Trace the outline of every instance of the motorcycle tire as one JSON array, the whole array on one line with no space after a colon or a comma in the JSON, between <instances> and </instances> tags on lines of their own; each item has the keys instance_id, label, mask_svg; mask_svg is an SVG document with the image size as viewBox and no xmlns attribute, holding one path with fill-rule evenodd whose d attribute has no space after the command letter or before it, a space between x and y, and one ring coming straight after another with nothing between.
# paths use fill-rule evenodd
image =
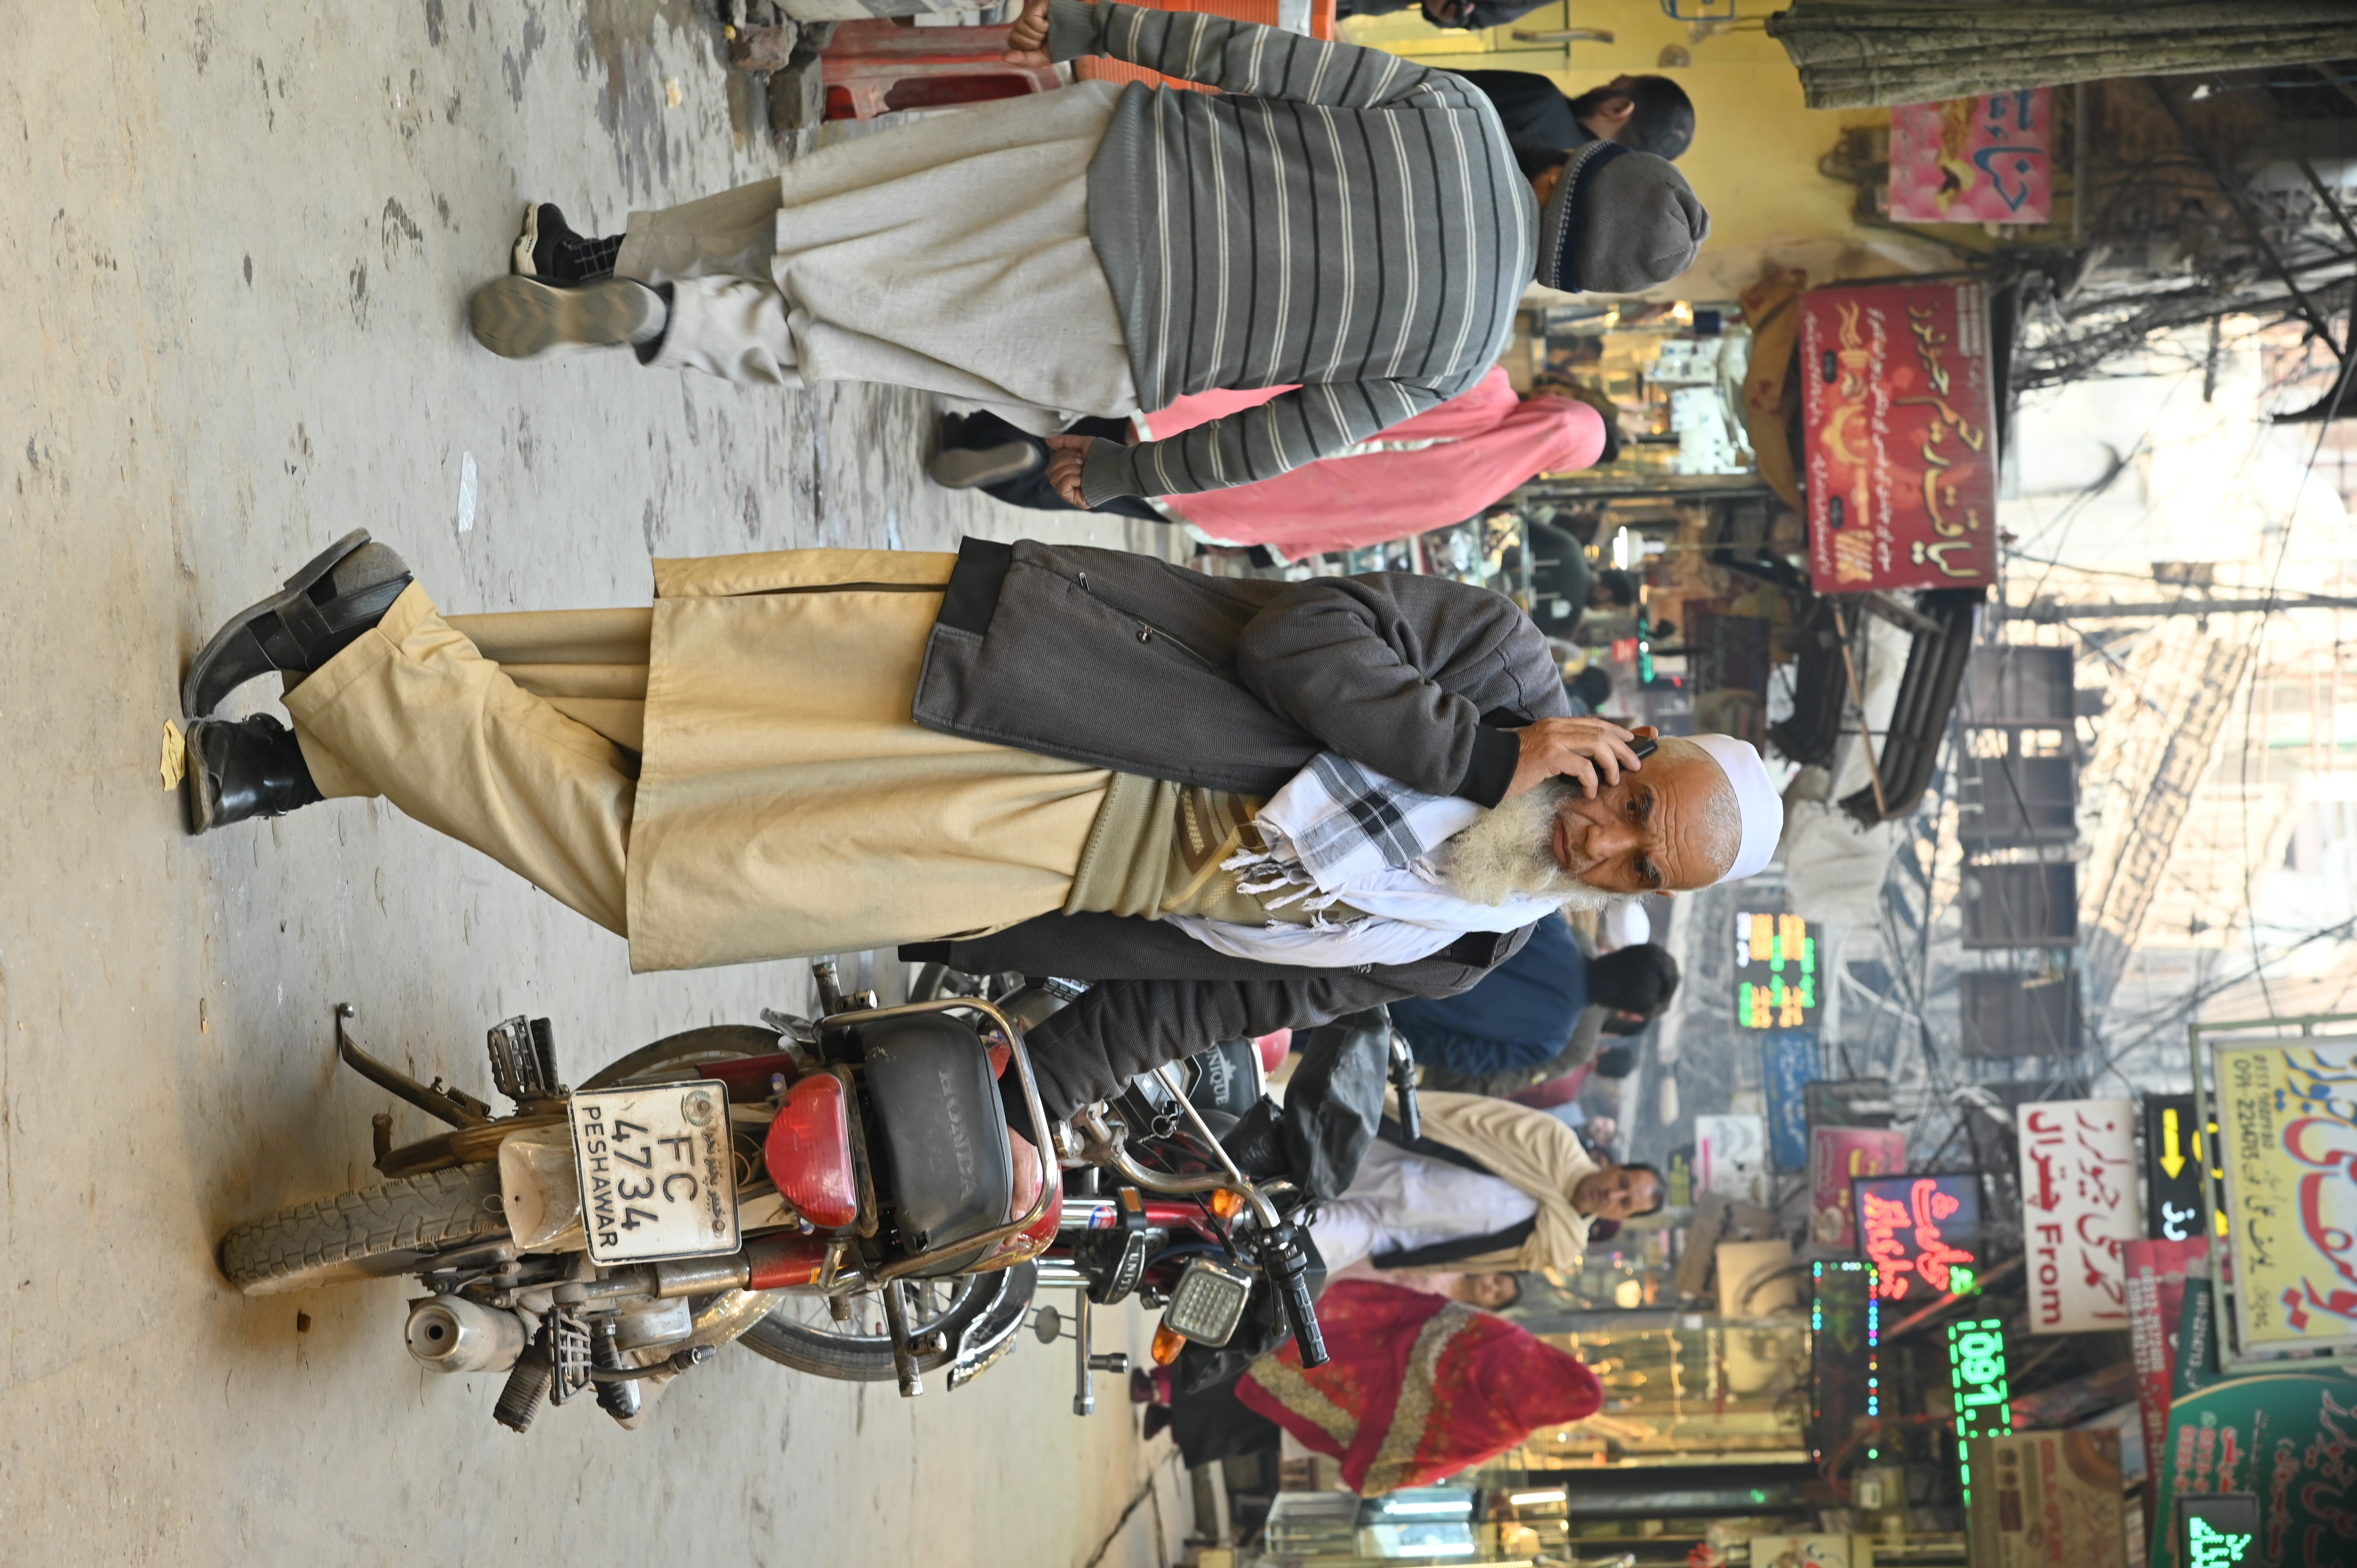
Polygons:
<instances>
[{"instance_id":1,"label":"motorcycle tire","mask_svg":"<svg viewBox=\"0 0 2357 1568\"><path fill-rule=\"evenodd\" d=\"M457 1247L508 1239L497 1162L484 1161L389 1179L376 1186L298 1206L240 1225L222 1238L217 1255L221 1273L244 1294L256 1295L414 1273L435 1255Z\"/></svg>"},{"instance_id":2,"label":"motorcycle tire","mask_svg":"<svg viewBox=\"0 0 2357 1568\"><path fill-rule=\"evenodd\" d=\"M891 1342L878 1320L872 1334L837 1330L796 1320L796 1308L813 1309L813 1316L824 1314L823 1297L798 1294L788 1305L770 1313L737 1341L768 1359L799 1371L842 1380L886 1382L897 1378ZM944 1348L918 1358L920 1371L935 1371L950 1364L978 1321L985 1322L979 1370L995 1361L1025 1319L1037 1280L1037 1269L1027 1264L1005 1271L927 1283L958 1287L951 1302L938 1312L914 1311L909 1327L916 1337L941 1332Z\"/></svg>"}]
</instances>

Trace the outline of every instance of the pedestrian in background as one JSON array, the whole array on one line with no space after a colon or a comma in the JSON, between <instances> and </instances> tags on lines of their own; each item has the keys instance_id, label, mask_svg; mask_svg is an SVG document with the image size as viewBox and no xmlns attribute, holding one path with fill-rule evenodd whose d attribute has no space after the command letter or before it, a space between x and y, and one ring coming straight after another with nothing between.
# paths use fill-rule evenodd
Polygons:
<instances>
[{"instance_id":1,"label":"pedestrian in background","mask_svg":"<svg viewBox=\"0 0 2357 1568\"><path fill-rule=\"evenodd\" d=\"M1674 161L1691 145L1696 119L1690 98L1674 80L1661 75L1622 75L1577 96L1566 96L1550 78L1537 73L1500 70L1476 70L1458 72L1491 100L1512 141L1517 145L1573 148L1598 140L1617 142Z\"/></svg>"},{"instance_id":2,"label":"pedestrian in background","mask_svg":"<svg viewBox=\"0 0 2357 1568\"><path fill-rule=\"evenodd\" d=\"M1465 521L1543 475L1580 470L1595 463L1604 447L1604 422L1591 406L1552 394L1518 397L1502 367L1494 367L1472 389L1349 449L1277 477L1219 489L1178 493L1157 501L1121 496L1093 510L1193 525L1216 543L1265 546L1286 560L1380 544ZM1047 477L1049 450L1044 441L986 412L945 421L943 448L928 466L937 483L976 488L1008 504L1055 510L1071 510ZM1066 433L1122 441L1171 439L1212 420L1265 404L1293 387L1199 392L1133 421L1082 420Z\"/></svg>"},{"instance_id":3,"label":"pedestrian in background","mask_svg":"<svg viewBox=\"0 0 2357 1568\"><path fill-rule=\"evenodd\" d=\"M1464 1079L1538 1069L1555 1060L1587 1022L1590 1047L1613 1018L1647 1022L1665 1012L1675 994L1679 976L1675 960L1659 945L1645 943L1591 957L1566 919L1558 913L1540 922L1523 950L1470 990L1447 999L1413 999L1391 1005L1392 1026L1407 1037L1421 1066L1454 1076L1440 1086L1461 1089Z\"/></svg>"},{"instance_id":4,"label":"pedestrian in background","mask_svg":"<svg viewBox=\"0 0 2357 1568\"><path fill-rule=\"evenodd\" d=\"M1618 1165L1590 1155L1568 1126L1546 1112L1491 1097L1434 1092L1422 1094L1423 1135L1410 1140L1395 1120L1386 1117L1342 1196L1322 1205L1310 1231L1321 1259L1337 1273L1365 1258L1381 1270L1490 1272L1577 1268L1595 1219L1626 1220L1658 1210L1667 1192L1658 1171L1646 1165Z\"/></svg>"},{"instance_id":5,"label":"pedestrian in background","mask_svg":"<svg viewBox=\"0 0 2357 1568\"><path fill-rule=\"evenodd\" d=\"M1499 359L1526 285L1635 294L1683 272L1707 232L1707 217L1674 167L1614 143L1532 160L1511 148L1490 101L1458 77L1387 54L1208 16L1069 0L1029 0L1012 30L1009 60L1039 66L1098 53L1222 90L1206 93L1089 82L921 119L800 158L780 177L662 212L634 213L620 244L573 236L537 207L513 274L483 286L469 304L473 333L496 353L524 358L568 345L634 346L641 362L773 386L865 379L933 391L1044 434L1084 415L1121 417L1211 389L1297 386L1261 407L1139 445L1057 435L1048 478L1074 507L1264 480L1351 447L1471 388Z\"/></svg>"},{"instance_id":6,"label":"pedestrian in background","mask_svg":"<svg viewBox=\"0 0 2357 1568\"><path fill-rule=\"evenodd\" d=\"M1602 1407L1602 1384L1579 1359L1498 1316L1427 1293L1360 1279L1331 1283L1318 1302L1329 1361L1307 1369L1293 1341L1254 1361L1236 1378L1182 1394L1148 1412L1148 1435L1168 1425L1189 1467L1279 1446L1281 1431L1339 1462L1342 1480L1355 1492L1367 1497L1437 1482L1520 1444L1536 1431L1584 1420Z\"/></svg>"}]
</instances>

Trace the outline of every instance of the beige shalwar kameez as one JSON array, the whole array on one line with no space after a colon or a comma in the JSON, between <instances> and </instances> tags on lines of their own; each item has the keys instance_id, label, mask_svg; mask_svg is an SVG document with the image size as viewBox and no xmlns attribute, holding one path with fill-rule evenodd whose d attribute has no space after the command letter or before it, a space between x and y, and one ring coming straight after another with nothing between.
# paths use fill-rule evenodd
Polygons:
<instances>
[{"instance_id":1,"label":"beige shalwar kameez","mask_svg":"<svg viewBox=\"0 0 2357 1568\"><path fill-rule=\"evenodd\" d=\"M943 553L811 550L658 563L652 608L444 617L414 584L376 628L292 688L285 698L314 779L326 796L382 795L413 817L490 855L584 915L629 939L634 971L688 968L844 951L995 929L1061 908L1112 776L1106 770L926 731L909 717L925 644L955 556Z\"/></svg>"}]
</instances>

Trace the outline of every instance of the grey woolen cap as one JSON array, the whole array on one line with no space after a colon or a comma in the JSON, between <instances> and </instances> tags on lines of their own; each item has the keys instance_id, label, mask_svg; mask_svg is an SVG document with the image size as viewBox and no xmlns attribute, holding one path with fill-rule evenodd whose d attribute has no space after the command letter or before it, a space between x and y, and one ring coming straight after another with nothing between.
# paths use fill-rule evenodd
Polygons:
<instances>
[{"instance_id":1,"label":"grey woolen cap","mask_svg":"<svg viewBox=\"0 0 2357 1568\"><path fill-rule=\"evenodd\" d=\"M1639 293L1683 274L1709 233L1708 215L1683 177L1669 161L1611 141L1596 141L1575 150L1541 216L1535 279L1540 284L1566 292Z\"/></svg>"}]
</instances>

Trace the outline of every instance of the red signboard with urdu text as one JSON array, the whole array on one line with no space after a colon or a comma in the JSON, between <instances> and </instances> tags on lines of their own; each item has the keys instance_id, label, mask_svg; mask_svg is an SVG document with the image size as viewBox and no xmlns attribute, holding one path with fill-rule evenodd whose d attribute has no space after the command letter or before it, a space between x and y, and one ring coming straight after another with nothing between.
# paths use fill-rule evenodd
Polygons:
<instances>
[{"instance_id":1,"label":"red signboard with urdu text","mask_svg":"<svg viewBox=\"0 0 2357 1568\"><path fill-rule=\"evenodd\" d=\"M1986 289L1975 279L1819 288L1803 295L1800 334L1812 581L1819 593L1987 585L1995 579L1997 464Z\"/></svg>"},{"instance_id":2,"label":"red signboard with urdu text","mask_svg":"<svg viewBox=\"0 0 2357 1568\"><path fill-rule=\"evenodd\" d=\"M1957 1244L1958 1236L1974 1237L1981 1216L1977 1176L1951 1175L1864 1178L1854 1181L1860 1251L1877 1269L1876 1294L1886 1300L1914 1300L1924 1301L1952 1291L1952 1269L1976 1267L1976 1253Z\"/></svg>"}]
</instances>

